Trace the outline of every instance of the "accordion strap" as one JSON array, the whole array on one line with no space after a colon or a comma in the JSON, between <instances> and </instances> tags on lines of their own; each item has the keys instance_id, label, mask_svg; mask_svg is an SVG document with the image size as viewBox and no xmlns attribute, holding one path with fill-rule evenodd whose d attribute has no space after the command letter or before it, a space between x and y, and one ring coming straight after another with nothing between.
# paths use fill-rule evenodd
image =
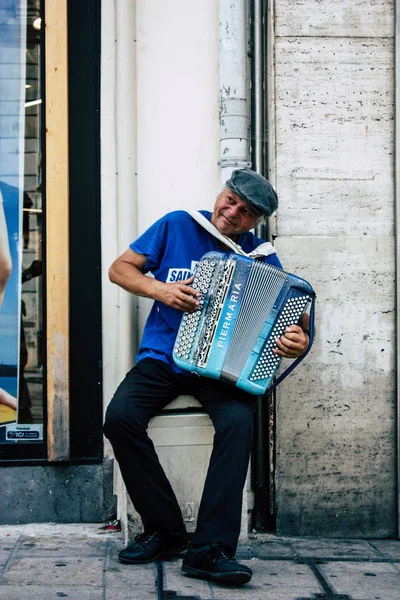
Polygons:
<instances>
[{"instance_id":1,"label":"accordion strap","mask_svg":"<svg viewBox=\"0 0 400 600\"><path fill-rule=\"evenodd\" d=\"M247 253L242 249L240 245L236 243L228 237L223 234L203 215L198 211L187 211L191 217L212 235L236 253L245 256L252 258L263 257L277 253L271 243L267 242L262 243L251 252Z\"/></svg>"}]
</instances>

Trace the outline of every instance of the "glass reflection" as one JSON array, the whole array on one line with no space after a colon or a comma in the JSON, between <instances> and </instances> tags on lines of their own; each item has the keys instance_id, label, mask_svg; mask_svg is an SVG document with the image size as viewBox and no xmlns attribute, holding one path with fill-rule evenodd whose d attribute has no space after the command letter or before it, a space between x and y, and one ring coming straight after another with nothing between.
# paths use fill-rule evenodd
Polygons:
<instances>
[{"instance_id":1,"label":"glass reflection","mask_svg":"<svg viewBox=\"0 0 400 600\"><path fill-rule=\"evenodd\" d=\"M43 440L43 338L42 225L42 82L41 63L42 41L40 0L2 0L0 10L0 237L0 443L30 443Z\"/></svg>"}]
</instances>

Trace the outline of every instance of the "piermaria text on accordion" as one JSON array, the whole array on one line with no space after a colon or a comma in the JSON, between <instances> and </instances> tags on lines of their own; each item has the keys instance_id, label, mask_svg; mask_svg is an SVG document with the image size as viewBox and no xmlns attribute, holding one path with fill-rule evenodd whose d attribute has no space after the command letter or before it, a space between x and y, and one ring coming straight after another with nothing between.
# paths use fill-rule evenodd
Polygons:
<instances>
[{"instance_id":1,"label":"piermaria text on accordion","mask_svg":"<svg viewBox=\"0 0 400 600\"><path fill-rule=\"evenodd\" d=\"M242 285L241 283L234 284L230 299L230 304L228 305L226 313L223 318L223 322L218 339L217 344L217 348L224 348L224 344L226 343L226 336L227 336L233 320L238 305L238 301L239 295L241 291Z\"/></svg>"}]
</instances>

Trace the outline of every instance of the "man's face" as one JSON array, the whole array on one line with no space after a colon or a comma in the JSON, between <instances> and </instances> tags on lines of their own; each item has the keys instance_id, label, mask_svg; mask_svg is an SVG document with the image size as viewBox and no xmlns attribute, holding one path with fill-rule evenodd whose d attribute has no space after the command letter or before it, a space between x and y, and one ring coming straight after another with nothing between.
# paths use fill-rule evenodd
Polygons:
<instances>
[{"instance_id":1,"label":"man's face","mask_svg":"<svg viewBox=\"0 0 400 600\"><path fill-rule=\"evenodd\" d=\"M211 221L218 229L221 233L229 237L234 237L246 232L255 227L257 219L259 215L244 201L233 191L226 187L217 198L215 203Z\"/></svg>"}]
</instances>

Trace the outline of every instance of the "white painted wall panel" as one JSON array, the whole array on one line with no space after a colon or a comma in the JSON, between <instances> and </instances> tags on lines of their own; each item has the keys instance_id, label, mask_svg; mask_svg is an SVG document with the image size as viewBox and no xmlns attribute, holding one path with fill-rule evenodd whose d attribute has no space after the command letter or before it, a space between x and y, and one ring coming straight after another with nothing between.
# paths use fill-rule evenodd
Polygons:
<instances>
[{"instance_id":1,"label":"white painted wall panel","mask_svg":"<svg viewBox=\"0 0 400 600\"><path fill-rule=\"evenodd\" d=\"M137 173L138 189L137 212L137 234L143 233L154 221L170 211L180 209L212 209L216 197L220 190L219 145L219 80L218 59L219 55L218 4L217 0L209 0L199 3L194 0L172 0L168 2L145 1L141 0L137 4L137 147L138 154ZM140 298L138 316L139 337L141 335L152 302Z\"/></svg>"},{"instance_id":2,"label":"white painted wall panel","mask_svg":"<svg viewBox=\"0 0 400 600\"><path fill-rule=\"evenodd\" d=\"M338 36L343 37L347 36L356 37L391 37L393 33L394 0L336 0L332 3L332 0L277 0L276 5L276 34L280 36Z\"/></svg>"},{"instance_id":3,"label":"white painted wall panel","mask_svg":"<svg viewBox=\"0 0 400 600\"><path fill-rule=\"evenodd\" d=\"M139 233L168 211L185 208L211 208L220 187L218 160L219 146L218 11L218 3L214 0L206 0L200 3L193 0L172 0L168 2L142 1L137 2L137 44L138 152L138 229Z\"/></svg>"}]
</instances>

